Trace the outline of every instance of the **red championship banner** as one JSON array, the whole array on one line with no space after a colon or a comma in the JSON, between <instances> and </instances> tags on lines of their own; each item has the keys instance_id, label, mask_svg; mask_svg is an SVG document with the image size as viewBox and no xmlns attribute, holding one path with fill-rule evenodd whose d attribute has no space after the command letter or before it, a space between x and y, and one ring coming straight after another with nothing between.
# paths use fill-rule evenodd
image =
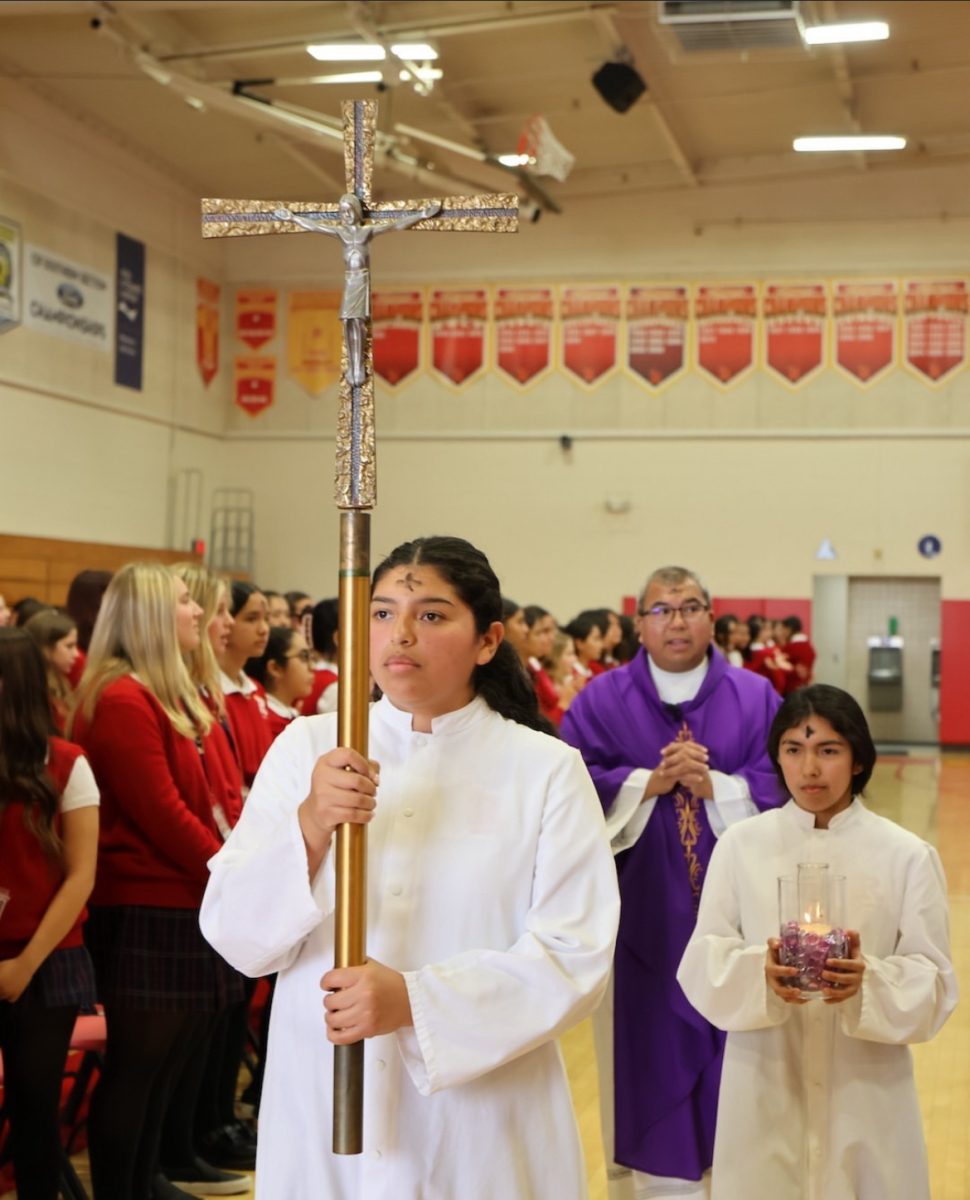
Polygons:
<instances>
[{"instance_id":1,"label":"red championship banner","mask_svg":"<svg viewBox=\"0 0 970 1200\"><path fill-rule=\"evenodd\" d=\"M273 404L276 373L276 356L236 356L234 366L235 383L234 396L236 405L252 416L258 416Z\"/></svg>"},{"instance_id":2,"label":"red championship banner","mask_svg":"<svg viewBox=\"0 0 970 1200\"><path fill-rule=\"evenodd\" d=\"M341 293L337 291L298 291L288 293L287 334L287 370L314 398L340 379L342 327L339 317Z\"/></svg>"},{"instance_id":3,"label":"red championship banner","mask_svg":"<svg viewBox=\"0 0 970 1200\"><path fill-rule=\"evenodd\" d=\"M824 366L828 308L827 291L825 283L766 283L764 287L762 302L764 338L764 365L790 386L800 386Z\"/></svg>"},{"instance_id":4,"label":"red championship banner","mask_svg":"<svg viewBox=\"0 0 970 1200\"><path fill-rule=\"evenodd\" d=\"M964 365L966 358L968 300L968 289L966 280L906 281L904 295L905 362L907 366L932 383L941 383L952 372Z\"/></svg>"},{"instance_id":5,"label":"red championship banner","mask_svg":"<svg viewBox=\"0 0 970 1200\"><path fill-rule=\"evenodd\" d=\"M499 372L521 387L533 383L552 368L552 334L554 311L554 294L552 288L507 287L495 289L493 311L496 331L495 365Z\"/></svg>"},{"instance_id":6,"label":"red championship banner","mask_svg":"<svg viewBox=\"0 0 970 1200\"><path fill-rule=\"evenodd\" d=\"M246 288L237 290L236 295L235 325L237 338L255 350L276 337L276 320L277 292L275 288Z\"/></svg>"},{"instance_id":7,"label":"red championship banner","mask_svg":"<svg viewBox=\"0 0 970 1200\"><path fill-rule=\"evenodd\" d=\"M561 366L585 386L595 385L616 368L618 356L618 331L621 308L620 288L616 286L578 286L560 288L560 317L562 328Z\"/></svg>"},{"instance_id":8,"label":"red championship banner","mask_svg":"<svg viewBox=\"0 0 970 1200\"><path fill-rule=\"evenodd\" d=\"M628 334L627 347L627 369L640 381L655 389L663 387L682 372L686 365L686 336L689 311L689 294L686 286L657 285L653 286L631 286L627 291L625 308Z\"/></svg>"},{"instance_id":9,"label":"red championship banner","mask_svg":"<svg viewBox=\"0 0 970 1200\"><path fill-rule=\"evenodd\" d=\"M837 282L833 289L833 316L836 365L850 376L853 382L867 386L895 364L898 311L898 284L894 281Z\"/></svg>"},{"instance_id":10,"label":"red championship banner","mask_svg":"<svg viewBox=\"0 0 970 1200\"><path fill-rule=\"evenodd\" d=\"M392 388L409 381L420 365L420 348L423 317L423 293L417 290L375 291L372 296L372 348L374 373Z\"/></svg>"},{"instance_id":11,"label":"red championship banner","mask_svg":"<svg viewBox=\"0 0 970 1200\"><path fill-rule=\"evenodd\" d=\"M697 326L696 364L722 386L734 385L753 367L755 355L755 334L757 315L757 286L752 284L697 285L694 298L694 313Z\"/></svg>"},{"instance_id":12,"label":"red championship banner","mask_svg":"<svg viewBox=\"0 0 970 1200\"><path fill-rule=\"evenodd\" d=\"M431 357L433 369L455 386L467 384L484 368L486 357L486 342L488 298L486 288L472 289L436 289L431 292L429 308L432 351Z\"/></svg>"},{"instance_id":13,"label":"red championship banner","mask_svg":"<svg viewBox=\"0 0 970 1200\"><path fill-rule=\"evenodd\" d=\"M220 286L199 276L197 284L196 327L196 349L197 365L205 386L209 385L218 370L219 364L220 298Z\"/></svg>"}]
</instances>

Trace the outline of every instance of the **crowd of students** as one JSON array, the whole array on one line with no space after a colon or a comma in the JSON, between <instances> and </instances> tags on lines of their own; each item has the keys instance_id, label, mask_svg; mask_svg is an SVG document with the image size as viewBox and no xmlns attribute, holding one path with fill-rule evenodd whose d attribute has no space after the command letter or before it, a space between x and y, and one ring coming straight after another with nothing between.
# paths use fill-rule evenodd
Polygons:
<instances>
[{"instance_id":1,"label":"crowd of students","mask_svg":"<svg viewBox=\"0 0 970 1200\"><path fill-rule=\"evenodd\" d=\"M96 1200L177 1200L178 1196L242 1193L251 1185L237 1170L255 1166L255 1127L236 1116L236 1091L255 983L229 966L200 935L198 915L211 860L234 827L263 757L278 734L299 714L336 703L325 691L335 685L335 600L314 604L304 593L269 597L253 584L225 580L200 565L135 563L115 573L85 572L72 584L64 610L27 597L8 607L0 596L0 1044L4 1059L4 1108L11 1127L10 1147L19 1195L40 1200L57 1196L60 1083L74 1020L80 1010L103 1004L108 1032L104 1068L92 1096L88 1124L92 1180ZM315 629L321 652L310 650Z\"/></svg>"},{"instance_id":2,"label":"crowd of students","mask_svg":"<svg viewBox=\"0 0 970 1200\"><path fill-rule=\"evenodd\" d=\"M562 628L545 608L504 599L485 555L459 538L426 538L400 546L375 570L370 627L371 672L380 697L371 712L371 760L336 744L336 718L298 723L297 715L332 714L336 703L337 603L225 580L198 564L132 564L73 589L66 613L23 601L13 606L18 627L0 628L0 1046L17 1188L30 1200L54 1200L58 1189L60 1080L76 1013L98 1001L105 1009L108 1049L88 1113L94 1200L164 1200L247 1191L256 1155L255 1126L238 1116L236 1093L256 978L279 974L266 1115L259 1125L261 1197L421 1195L431 1161L441 1195L516 1195L581 1200L585 1177L556 1037L595 1006L606 987L618 920L617 884L599 805L580 756L550 735L588 682L638 653L632 620L606 609L582 611ZM945 992L933 1021L896 1041L932 1036L956 998L942 949L925 970L926 945L945 946L946 918L938 859L911 835L891 833L857 801L876 756L859 706L835 689L809 689L814 653L796 618L762 625L720 618L717 645L730 663L766 675L787 698L772 727L769 752L788 793L792 842L836 817L899 859L899 897L911 859L919 854L932 902L880 932L879 959L830 962L827 999L840 1003L859 992L863 974L891 990L906 969L914 992ZM746 1038L751 1021L727 1012L719 972L728 954L754 1010L769 1006L773 1031L793 1002L777 952L725 917L749 902L734 894L729 855L762 853L752 838L776 828L763 816L720 845L711 869L729 904L705 892L682 983L695 1006ZM372 827L368 906L375 915L367 964L333 971L333 830L346 821ZM328 1152L330 1046L369 1038L377 1051L365 1096L371 1150L365 1163ZM898 1067L885 1048L895 1031L874 1025L854 1085ZM806 787L794 758L817 753L832 804L821 814L818 780ZM772 1033L752 1048L766 1060L796 1053ZM745 1126L736 1136L747 1148L761 1131ZM906 1185L918 1196L924 1161ZM494 1190L476 1192L468 1181L488 1178ZM796 1196L780 1176L774 1194ZM260 1108L259 1076L248 1098ZM770 929L769 900L758 924Z\"/></svg>"}]
</instances>

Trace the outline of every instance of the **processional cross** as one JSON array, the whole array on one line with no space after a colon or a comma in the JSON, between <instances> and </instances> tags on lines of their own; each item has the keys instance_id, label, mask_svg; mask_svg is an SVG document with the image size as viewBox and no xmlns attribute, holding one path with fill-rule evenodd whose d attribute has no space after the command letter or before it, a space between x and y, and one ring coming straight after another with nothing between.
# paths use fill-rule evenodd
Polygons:
<instances>
[{"instance_id":1,"label":"processional cross","mask_svg":"<svg viewBox=\"0 0 970 1200\"><path fill-rule=\"evenodd\" d=\"M352 748L367 757L370 686L368 653L370 550L370 511L376 503L376 461L370 291L369 243L378 234L409 228L451 231L516 232L519 202L515 194L481 195L420 201L371 201L377 106L372 100L343 103L346 193L338 203L202 199L202 237L226 237L309 231L335 236L342 242L345 271L340 317L344 328L336 448L335 502L340 514L338 745ZM366 834L363 826L341 825L335 840L336 897L335 962L336 967L359 965L366 961ZM334 1096L333 1151L341 1155L362 1152L363 1044L334 1046Z\"/></svg>"}]
</instances>

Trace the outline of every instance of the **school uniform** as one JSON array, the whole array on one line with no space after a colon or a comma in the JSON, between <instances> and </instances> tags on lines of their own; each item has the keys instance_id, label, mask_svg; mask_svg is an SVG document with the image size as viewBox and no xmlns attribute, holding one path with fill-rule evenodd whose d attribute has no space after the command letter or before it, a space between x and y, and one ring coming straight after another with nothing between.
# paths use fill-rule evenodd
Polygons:
<instances>
[{"instance_id":1,"label":"school uniform","mask_svg":"<svg viewBox=\"0 0 970 1200\"><path fill-rule=\"evenodd\" d=\"M314 675L312 688L309 694L298 703L300 715L309 716L337 710L337 688L338 676L335 664L327 661L318 661L313 664Z\"/></svg>"},{"instance_id":2,"label":"school uniform","mask_svg":"<svg viewBox=\"0 0 970 1200\"><path fill-rule=\"evenodd\" d=\"M237 682L222 671L220 681L225 700L228 730L243 779L244 794L250 788L264 756L273 740L268 721L268 714L265 693L259 684L243 673Z\"/></svg>"}]
</instances>

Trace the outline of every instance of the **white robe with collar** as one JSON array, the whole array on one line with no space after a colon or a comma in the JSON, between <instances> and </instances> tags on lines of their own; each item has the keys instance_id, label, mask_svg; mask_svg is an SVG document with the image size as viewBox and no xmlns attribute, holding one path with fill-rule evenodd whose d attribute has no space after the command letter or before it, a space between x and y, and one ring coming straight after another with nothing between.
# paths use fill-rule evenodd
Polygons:
<instances>
[{"instance_id":1,"label":"white robe with collar","mask_svg":"<svg viewBox=\"0 0 970 1200\"><path fill-rule=\"evenodd\" d=\"M411 718L383 699L370 712L370 757L382 764L376 815L368 828L368 954L405 974L415 1026L366 1042L364 1155L340 1158L331 1154L332 1049L325 1036L320 978L333 964L334 875L329 854L311 887L297 813L317 758L335 745L336 716L296 719L277 739L260 768L239 824L214 860L200 918L205 936L235 967L252 976L278 971L260 1119L257 1188L259 1200L579 1200L587 1194L585 1168L556 1037L594 1009L606 984L618 918L616 877L600 805L579 753L553 739L499 717L480 699L433 722L433 734L412 733Z\"/></svg>"},{"instance_id":2,"label":"white robe with collar","mask_svg":"<svg viewBox=\"0 0 970 1200\"><path fill-rule=\"evenodd\" d=\"M697 925L678 970L678 981L697 1010L728 1034L722 1077L712 1179L714 1200L769 1196L774 1200L929 1200L926 1153L908 1043L927 1041L939 1030L957 1001L957 985L950 960L945 879L938 855L926 842L870 811L857 799L824 830L814 828L814 816L790 803L726 830L714 851L704 884ZM847 879L847 926L859 931L866 967L860 994L839 1005L813 1000L802 1006L787 1005L767 989L764 973L767 938L779 936L777 876L795 874L798 862L824 862Z\"/></svg>"}]
</instances>

